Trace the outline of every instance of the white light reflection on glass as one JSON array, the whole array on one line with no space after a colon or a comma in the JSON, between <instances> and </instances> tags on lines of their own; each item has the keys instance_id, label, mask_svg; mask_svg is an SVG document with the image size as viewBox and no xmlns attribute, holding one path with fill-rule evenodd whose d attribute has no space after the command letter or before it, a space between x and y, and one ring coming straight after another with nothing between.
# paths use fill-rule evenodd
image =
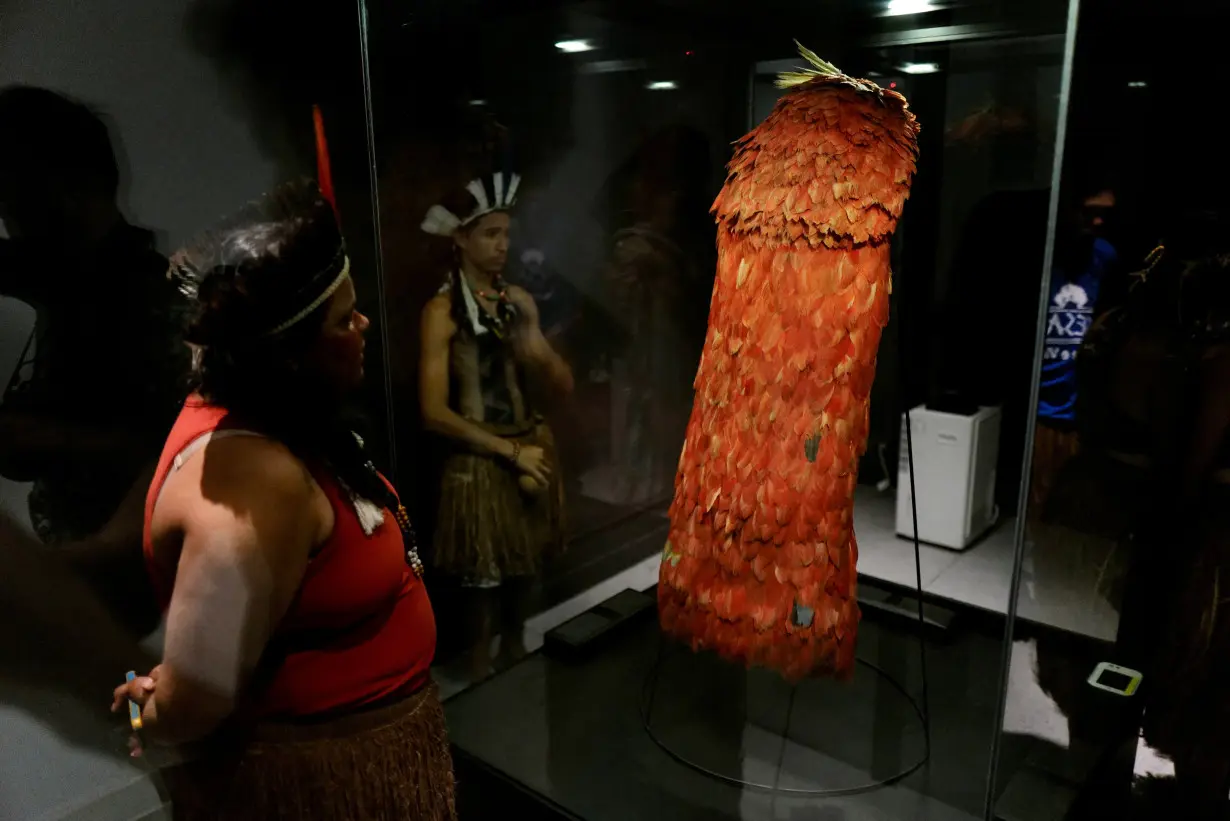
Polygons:
<instances>
[{"instance_id":1,"label":"white light reflection on glass","mask_svg":"<svg viewBox=\"0 0 1230 821\"><path fill-rule=\"evenodd\" d=\"M675 90L678 89L678 84L673 81L656 81L648 84L647 86L648 90L661 91Z\"/></svg>"},{"instance_id":2,"label":"white light reflection on glass","mask_svg":"<svg viewBox=\"0 0 1230 821\"><path fill-rule=\"evenodd\" d=\"M940 64L933 62L922 62L918 63L910 62L900 65L899 70L907 74L916 75L936 73L940 71Z\"/></svg>"},{"instance_id":3,"label":"white light reflection on glass","mask_svg":"<svg viewBox=\"0 0 1230 821\"><path fill-rule=\"evenodd\" d=\"M581 53L594 50L597 47L589 40L579 39L573 40L563 40L555 43L555 47L561 51L567 53Z\"/></svg>"},{"instance_id":4,"label":"white light reflection on glass","mask_svg":"<svg viewBox=\"0 0 1230 821\"><path fill-rule=\"evenodd\" d=\"M916 14L937 10L940 7L928 0L889 0L885 14L889 16Z\"/></svg>"}]
</instances>

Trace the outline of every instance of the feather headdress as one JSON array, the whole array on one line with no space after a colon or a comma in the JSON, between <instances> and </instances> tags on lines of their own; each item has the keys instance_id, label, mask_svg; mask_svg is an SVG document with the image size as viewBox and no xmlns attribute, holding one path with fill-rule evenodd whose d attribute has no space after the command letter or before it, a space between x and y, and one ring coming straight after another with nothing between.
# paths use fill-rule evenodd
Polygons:
<instances>
[{"instance_id":1,"label":"feather headdress","mask_svg":"<svg viewBox=\"0 0 1230 821\"><path fill-rule=\"evenodd\" d=\"M350 275L350 264L340 226L321 109L313 107L318 180L282 185L200 235L171 257L168 275L184 296L196 304L201 315L189 331L188 341L199 348L275 336L298 324L324 304ZM283 251L295 276L256 282L246 282L247 270L254 262L247 249L234 243L235 235L291 222L301 222L293 248Z\"/></svg>"},{"instance_id":2,"label":"feather headdress","mask_svg":"<svg viewBox=\"0 0 1230 821\"><path fill-rule=\"evenodd\" d=\"M466 188L476 202L475 210L463 217L457 215L442 205L433 205L428 211L421 225L422 231L439 236L450 236L459 228L463 227L488 214L509 210L515 205L517 194L521 181L520 175L497 172L490 177L479 178L471 181Z\"/></svg>"}]
</instances>

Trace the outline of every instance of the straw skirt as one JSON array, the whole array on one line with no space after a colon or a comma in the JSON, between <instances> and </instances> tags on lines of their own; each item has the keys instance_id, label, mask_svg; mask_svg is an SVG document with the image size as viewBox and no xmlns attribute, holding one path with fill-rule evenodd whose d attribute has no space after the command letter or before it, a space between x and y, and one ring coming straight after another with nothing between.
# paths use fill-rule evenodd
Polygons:
<instances>
[{"instance_id":1,"label":"straw skirt","mask_svg":"<svg viewBox=\"0 0 1230 821\"><path fill-rule=\"evenodd\" d=\"M267 723L255 725L242 741L218 741L210 745L208 754L164 772L176 821L455 821L454 780L443 711L434 683L391 704L313 723Z\"/></svg>"},{"instance_id":2,"label":"straw skirt","mask_svg":"<svg viewBox=\"0 0 1230 821\"><path fill-rule=\"evenodd\" d=\"M551 430L543 423L515 432L504 431L488 426L491 432L526 446L543 447L552 470L550 486L537 494L527 494L518 486L519 472L504 460L465 451L452 452L446 459L442 473L439 514L433 544L433 563L439 570L461 577L466 583L495 585L507 578L530 577L540 573L544 561L562 551L563 537L562 485Z\"/></svg>"}]
</instances>

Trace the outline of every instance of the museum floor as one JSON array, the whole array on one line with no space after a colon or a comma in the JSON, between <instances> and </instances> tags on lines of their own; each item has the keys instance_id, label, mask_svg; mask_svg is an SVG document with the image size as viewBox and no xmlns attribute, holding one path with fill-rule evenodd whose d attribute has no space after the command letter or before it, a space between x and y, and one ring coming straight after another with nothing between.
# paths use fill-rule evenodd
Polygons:
<instances>
[{"instance_id":1,"label":"museum floor","mask_svg":"<svg viewBox=\"0 0 1230 821\"><path fill-rule=\"evenodd\" d=\"M447 701L450 734L457 749L563 809L562 817L617 821L628 819L749 819L825 818L960 821L981 817L990 745L995 732L1001 636L974 623L928 647L932 742L929 762L901 782L851 796L828 798L779 796L720 783L679 764L653 742L641 721L647 679L664 652L651 720L653 731L674 751L734 777L795 790L843 790L870 784L905 770L927 755L923 726L907 698L870 668L860 665L851 684L812 680L799 686L787 741L782 738L790 688L771 674L734 669L707 656L663 648L652 616L641 620L601 652L575 663L536 654L509 670ZM919 646L911 627L868 618L860 635L860 657L882 668L920 700L922 684Z\"/></svg>"},{"instance_id":2,"label":"museum floor","mask_svg":"<svg viewBox=\"0 0 1230 821\"><path fill-rule=\"evenodd\" d=\"M852 683L807 682L798 689L788 737L783 736L790 689L770 674L733 669L715 660L662 645L652 614L629 626L616 640L578 662L538 654L473 688L456 667L438 666L435 674L444 691L468 818L482 818L518 797L561 818L628 819L954 819L982 818L992 739L1000 730L997 714L1003 628L1011 576L1013 522L1008 521L964 552L920 546L924 597L930 606L950 611L943 628L925 631L932 749L924 767L896 783L849 796L788 796L722 783L683 766L656 745L641 722L647 683L654 666L661 663L650 726L669 749L726 776L792 790L841 791L888 779L918 762L926 753L924 729L908 699L870 667L861 664ZM997 795L1006 792L1004 819L1062 818L1099 753L1071 743L1066 714L1037 682L1038 662L1070 679L1095 664L1112 623L1085 617L1103 606L1092 581L1070 576L1067 590L1040 596L1030 585L1036 573L1027 548L1021 605L1023 618L1013 650ZM890 495L863 494L856 507L862 598L898 596L908 611L914 579L913 545L895 536ZM919 702L924 699L917 625L899 616L866 607L859 642L859 658L881 668ZM527 630L531 650L542 646L543 634L625 589L651 592L657 578L659 531L647 528L639 548L647 557L629 569L535 616ZM1019 812L1011 806L1024 791L1030 809ZM488 788L496 781L512 792Z\"/></svg>"}]
</instances>

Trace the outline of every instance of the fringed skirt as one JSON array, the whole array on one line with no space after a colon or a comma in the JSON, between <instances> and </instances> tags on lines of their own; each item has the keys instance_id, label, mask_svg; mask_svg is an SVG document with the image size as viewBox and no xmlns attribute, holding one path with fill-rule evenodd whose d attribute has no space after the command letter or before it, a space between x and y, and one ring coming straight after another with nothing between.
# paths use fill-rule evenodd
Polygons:
<instances>
[{"instance_id":1,"label":"fringed skirt","mask_svg":"<svg viewBox=\"0 0 1230 821\"><path fill-rule=\"evenodd\" d=\"M318 722L258 724L238 747L221 742L209 754L163 773L171 794L174 821L455 821L454 780L443 710L434 684L389 705Z\"/></svg>"},{"instance_id":2,"label":"fringed skirt","mask_svg":"<svg viewBox=\"0 0 1230 821\"><path fill-rule=\"evenodd\" d=\"M538 575L545 560L563 551L563 497L560 470L551 430L544 424L531 424L517 430L484 425L489 432L525 446L543 447L552 473L549 487L536 493L525 493L519 485L520 472L504 459L462 451L452 453L446 458L442 474L439 513L433 545L433 564L442 571L460 577L466 585L495 587L505 579Z\"/></svg>"},{"instance_id":3,"label":"fringed skirt","mask_svg":"<svg viewBox=\"0 0 1230 821\"><path fill-rule=\"evenodd\" d=\"M1040 422L1036 426L1030 480L1030 492L1027 515L1032 519L1038 519L1046 510L1054 485L1067 464L1079 451L1079 437L1076 431L1060 430Z\"/></svg>"}]
</instances>

